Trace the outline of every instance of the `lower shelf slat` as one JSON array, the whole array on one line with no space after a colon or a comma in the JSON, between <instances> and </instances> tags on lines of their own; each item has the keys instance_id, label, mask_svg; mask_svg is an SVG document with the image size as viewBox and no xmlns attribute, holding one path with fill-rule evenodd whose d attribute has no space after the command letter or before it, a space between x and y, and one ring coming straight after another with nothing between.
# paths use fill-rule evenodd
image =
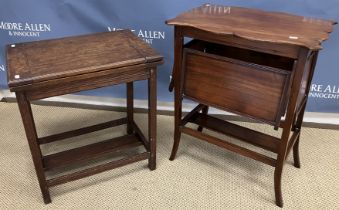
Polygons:
<instances>
[{"instance_id":1,"label":"lower shelf slat","mask_svg":"<svg viewBox=\"0 0 339 210\"><path fill-rule=\"evenodd\" d=\"M127 118L121 118L119 119L118 119L102 123L74 130L68 131L61 133L48 136L42 137L38 139L39 143L40 144L44 144L69 138L97 131L125 124L127 123Z\"/></svg>"},{"instance_id":2,"label":"lower shelf slat","mask_svg":"<svg viewBox=\"0 0 339 210\"><path fill-rule=\"evenodd\" d=\"M47 170L65 166L73 163L86 161L87 160L100 157L104 155L116 152L125 149L135 147L142 145L142 144L135 135L127 135L119 137L113 139L107 140L77 148L45 156L43 158L44 169Z\"/></svg>"},{"instance_id":3,"label":"lower shelf slat","mask_svg":"<svg viewBox=\"0 0 339 210\"><path fill-rule=\"evenodd\" d=\"M217 138L186 127L181 127L181 132L192 136L218 146L224 148L242 155L256 160L272 166L275 167L276 164L276 160L272 158L258 153L239 146L222 140Z\"/></svg>"},{"instance_id":4,"label":"lower shelf slat","mask_svg":"<svg viewBox=\"0 0 339 210\"><path fill-rule=\"evenodd\" d=\"M132 163L139 161L144 160L149 158L149 152L145 152L140 154L139 154L122 159L97 166L80 171L73 173L47 180L47 184L49 187L62 184L79 179L93 175L99 173L119 167Z\"/></svg>"},{"instance_id":5,"label":"lower shelf slat","mask_svg":"<svg viewBox=\"0 0 339 210\"><path fill-rule=\"evenodd\" d=\"M190 122L195 123L201 126L220 133L234 137L238 139L259 147L275 153L278 153L280 142L278 138L271 136L234 124L206 115L198 113L196 118Z\"/></svg>"}]
</instances>

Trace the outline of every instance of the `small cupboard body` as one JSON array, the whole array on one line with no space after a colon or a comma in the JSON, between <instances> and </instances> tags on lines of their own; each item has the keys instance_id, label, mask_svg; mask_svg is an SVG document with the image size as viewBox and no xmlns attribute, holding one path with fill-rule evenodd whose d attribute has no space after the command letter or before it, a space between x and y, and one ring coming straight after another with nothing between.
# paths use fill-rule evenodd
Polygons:
<instances>
[{"instance_id":1,"label":"small cupboard body","mask_svg":"<svg viewBox=\"0 0 339 210\"><path fill-rule=\"evenodd\" d=\"M285 100L288 94L288 90L290 86L290 78L294 65L294 60L289 58L232 47L198 40L194 40L184 46L183 63L182 67L184 75L183 95L196 101L204 102L204 104L220 108L224 110L230 111L276 125L280 122L281 116L284 115L286 108Z\"/></svg>"}]
</instances>

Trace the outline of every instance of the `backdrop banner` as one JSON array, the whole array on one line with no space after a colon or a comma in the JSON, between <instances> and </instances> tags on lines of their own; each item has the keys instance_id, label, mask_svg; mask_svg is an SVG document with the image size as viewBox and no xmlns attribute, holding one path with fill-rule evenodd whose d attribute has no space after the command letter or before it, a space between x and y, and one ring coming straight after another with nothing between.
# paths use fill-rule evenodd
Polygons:
<instances>
[{"instance_id":1,"label":"backdrop banner","mask_svg":"<svg viewBox=\"0 0 339 210\"><path fill-rule=\"evenodd\" d=\"M123 0L56 0L1 0L0 15L0 89L8 89L7 82L5 56L5 44L23 42L108 31L115 31L121 29L130 29L139 37L149 44L165 57L165 64L161 66L158 75L158 100L172 102L173 94L168 92L169 77L172 70L173 56L173 27L165 25L165 20L172 18L180 13L203 4L207 0L145 0L141 1ZM330 39L324 43L318 61L309 96L307 111L314 112L320 112L339 113L339 27L335 27ZM317 0L304 0L300 1L290 0L256 0L252 1L244 0L210 0L209 3L230 6L237 6L254 8L272 11L286 12L309 17L328 19L339 21L339 0L334 0L321 1ZM103 96L117 98L125 98L125 85L116 86L78 93L84 95ZM146 82L137 82L135 89L135 95L137 99L147 99Z\"/></svg>"}]
</instances>

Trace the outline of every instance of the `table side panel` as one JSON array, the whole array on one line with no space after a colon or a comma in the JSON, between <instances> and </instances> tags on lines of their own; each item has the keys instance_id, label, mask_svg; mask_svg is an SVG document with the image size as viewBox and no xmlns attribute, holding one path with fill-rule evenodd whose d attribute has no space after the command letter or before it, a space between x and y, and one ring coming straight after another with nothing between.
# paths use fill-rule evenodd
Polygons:
<instances>
[{"instance_id":1,"label":"table side panel","mask_svg":"<svg viewBox=\"0 0 339 210\"><path fill-rule=\"evenodd\" d=\"M257 68L230 62L226 62L215 58L199 55L191 52L185 51L185 57L184 66L185 72L184 95L210 105L229 111L247 116L264 121L270 122L270 124L275 124L277 119L277 115L280 114L281 98L284 94L285 85L288 80L289 74L260 69Z\"/></svg>"}]
</instances>

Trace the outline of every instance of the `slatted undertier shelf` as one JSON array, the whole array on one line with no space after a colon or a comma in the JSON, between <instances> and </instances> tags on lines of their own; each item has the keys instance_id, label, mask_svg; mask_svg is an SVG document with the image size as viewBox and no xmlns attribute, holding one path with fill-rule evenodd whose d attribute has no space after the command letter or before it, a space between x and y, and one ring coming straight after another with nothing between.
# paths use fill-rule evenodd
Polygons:
<instances>
[{"instance_id":1,"label":"slatted undertier shelf","mask_svg":"<svg viewBox=\"0 0 339 210\"><path fill-rule=\"evenodd\" d=\"M68 150L43 156L42 159L45 172L55 171L70 166L72 167L81 164L85 164L90 161L94 161L111 156L118 155L120 152L129 151L144 145L146 151L132 155L108 162L78 171L55 177L47 180L47 186L53 186L61 184L108 170L128 164L149 158L149 151L148 143L137 124L133 121L133 130L132 134L129 134L102 141ZM89 133L98 131L112 127L122 125L127 123L127 118L121 118L119 119L110 121L78 129L44 137L38 139L40 144L45 144Z\"/></svg>"},{"instance_id":2,"label":"slatted undertier shelf","mask_svg":"<svg viewBox=\"0 0 339 210\"><path fill-rule=\"evenodd\" d=\"M274 167L276 164L276 159L273 158L234 144L215 137L201 132L185 126L188 123L192 123L216 132L222 134L233 137L239 140L266 150L276 154L279 152L280 139L260 132L237 125L214 117L200 113L199 112L204 105L200 104L184 117L182 121L181 132L191 136L195 137L200 140L206 141L213 144L233 152L236 152L244 156L249 157L256 160L272 166ZM300 134L300 130L295 130L289 140L288 153L289 153L293 145Z\"/></svg>"}]
</instances>

